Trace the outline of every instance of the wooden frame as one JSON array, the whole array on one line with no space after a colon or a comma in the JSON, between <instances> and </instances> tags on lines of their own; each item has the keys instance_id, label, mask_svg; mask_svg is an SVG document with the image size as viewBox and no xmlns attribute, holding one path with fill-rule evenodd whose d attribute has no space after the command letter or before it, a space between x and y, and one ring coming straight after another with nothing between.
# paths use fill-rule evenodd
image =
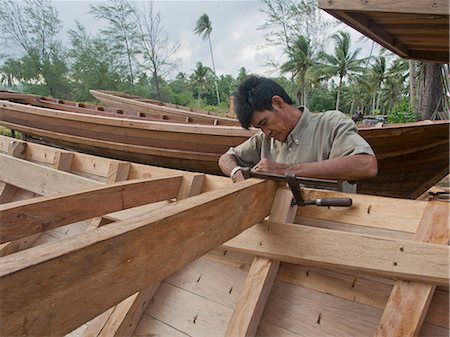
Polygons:
<instances>
[{"instance_id":1,"label":"wooden frame","mask_svg":"<svg viewBox=\"0 0 450 337\"><path fill-rule=\"evenodd\" d=\"M415 334L420 333L423 321L426 329L448 329L448 259L449 247L438 243L448 243L448 203L391 199L351 194L355 207L345 209L307 207L297 210L290 206L291 194L287 188L276 188L275 184L258 180L232 185L227 178L189 173L103 159L75 153L71 157L65 173L77 177L82 176L79 187L89 180L97 184L87 193L133 185L136 181L117 183L120 179L141 179L142 187L153 182L178 181L177 188L164 196L169 199L110 214L112 209L104 208L102 218L95 218L77 236L39 243L33 248L14 247L17 253L0 258L1 284L1 320L9 323L1 326L1 335L59 335L67 333L100 314L84 331L84 336L131 336L136 325L140 335L166 331L165 335L175 334L174 330L160 325L167 320L157 312L164 302L176 301L178 295L171 297L171 291L179 293L182 287L192 287L186 292L192 294L208 275L208 271L220 261L226 261L226 270L245 275L241 282L223 290L224 294L236 296L230 310L220 304L222 328L208 331L206 318L197 312L187 327L186 322L176 328L192 335L202 335L207 331L225 335L247 336L258 335L286 335L283 317L278 317L279 327L271 318L280 302L295 300L295 295L280 299L292 287L306 294L302 301L320 302L319 297L329 296L325 306L331 306L339 298L348 298L338 305L353 314L350 306L386 308L386 318L379 316L380 327L391 321L399 329L402 323L410 322L408 328ZM55 158L62 158L58 150L29 143L22 152L23 161L33 160L36 166L53 165ZM415 288L425 288L422 305L409 301L412 295L405 295L405 305L389 301L389 292L404 294L405 284L414 284L402 280L415 280ZM331 314L307 309L298 321L315 314L315 325L308 326L313 336L322 336L319 328L324 321L330 327ZM64 194L4 204L3 208L18 211L25 207L64 199ZM401 312L413 306L418 319L393 321L389 311ZM338 192L304 189L305 197L349 196ZM187 266L191 261L250 226L253 222L260 222L207 255ZM386 204L396 210L389 225L381 213ZM218 301L229 302L213 288L206 284L204 290ZM375 334L377 328L346 322L346 329L365 329ZM128 206L143 202L144 190L134 193L134 200ZM7 153L9 139L0 136L0 151ZM209 320L214 320L217 314L211 307ZM55 190L51 180L44 191ZM198 310L195 304L186 306L186 310ZM290 321L292 332L300 328ZM23 198L25 194L19 189L16 197ZM178 271L166 279L158 286L159 282L174 271ZM192 275L193 282L180 279ZM89 216L98 217L99 213L85 213ZM191 272L198 267L200 275ZM270 212L270 220L262 220ZM149 314L157 316L158 324ZM10 181L24 181L16 177ZM285 315L292 315L287 307ZM171 245L162 245L165 239ZM370 322L376 318L364 317ZM231 273L226 278L234 279Z\"/></svg>"}]
</instances>

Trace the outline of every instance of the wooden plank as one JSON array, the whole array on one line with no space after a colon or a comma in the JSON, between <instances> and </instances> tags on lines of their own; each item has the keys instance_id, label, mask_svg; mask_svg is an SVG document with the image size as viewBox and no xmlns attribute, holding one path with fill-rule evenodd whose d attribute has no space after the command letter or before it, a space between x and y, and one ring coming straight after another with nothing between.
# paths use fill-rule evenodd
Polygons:
<instances>
[{"instance_id":1,"label":"wooden plank","mask_svg":"<svg viewBox=\"0 0 450 337\"><path fill-rule=\"evenodd\" d=\"M2 291L0 310L0 320L8 323L0 328L3 335L40 335L53 336L67 333L129 296L160 280L268 216L275 195L276 183L251 179L217 191L213 191L178 202L152 213L101 227L89 233L82 234L60 241L41 245L0 259Z\"/></svg>"},{"instance_id":2,"label":"wooden plank","mask_svg":"<svg viewBox=\"0 0 450 337\"><path fill-rule=\"evenodd\" d=\"M277 281L281 281L335 296L359 303L371 306L381 310L385 308L394 284L394 280L376 277L353 272L345 273L321 269L308 266L303 266L286 263L282 263L277 277ZM449 297L448 291L436 291L425 319L426 322L445 328L449 329L449 305L448 301Z\"/></svg>"},{"instance_id":3,"label":"wooden plank","mask_svg":"<svg viewBox=\"0 0 450 337\"><path fill-rule=\"evenodd\" d=\"M154 178L142 180L136 180L121 182L106 186L97 187L79 192L74 192L62 195L36 198L0 206L0 216L2 220L0 227L0 243L19 239L34 234L72 223L121 210L176 197L182 180L182 176L172 176L165 178ZM48 216L51 209L51 217Z\"/></svg>"},{"instance_id":4,"label":"wooden plank","mask_svg":"<svg viewBox=\"0 0 450 337\"><path fill-rule=\"evenodd\" d=\"M338 268L361 271L407 280L413 280L442 285L446 285L449 280L449 263L448 259L449 247L435 244L370 236L325 229L286 224L265 221L247 230L237 237L224 244L225 248L235 250L246 253L275 259L296 264L312 264L327 268Z\"/></svg>"},{"instance_id":5,"label":"wooden plank","mask_svg":"<svg viewBox=\"0 0 450 337\"><path fill-rule=\"evenodd\" d=\"M147 305L159 287L160 282L158 282L148 288L133 295L123 301L113 308L110 314L103 324L93 323L98 327L96 332L94 328L90 328L87 332L83 334L83 337L93 336L106 337L118 336L123 337L132 335L142 316ZM203 174L193 174L184 176L177 196L177 200L185 199L189 197L200 193L205 175ZM103 315L100 315L95 321L103 319Z\"/></svg>"},{"instance_id":6,"label":"wooden plank","mask_svg":"<svg viewBox=\"0 0 450 337\"><path fill-rule=\"evenodd\" d=\"M10 157L0 153L0 165L3 169L0 172L0 180L13 185L33 192L39 194L45 195L62 193L66 193L70 192L102 185L100 182L96 182L89 179L74 175L69 173L46 167L20 159Z\"/></svg>"},{"instance_id":7,"label":"wooden plank","mask_svg":"<svg viewBox=\"0 0 450 337\"><path fill-rule=\"evenodd\" d=\"M225 336L229 337L240 336L250 337L255 335L266 303L275 279L279 269L279 261L275 261L270 259L260 257L256 257L253 261L244 285L244 288L239 301L235 308L226 331ZM291 207L292 193L290 190L282 189L278 189L271 211L270 220L282 222L293 222L297 210L297 206Z\"/></svg>"},{"instance_id":8,"label":"wooden plank","mask_svg":"<svg viewBox=\"0 0 450 337\"><path fill-rule=\"evenodd\" d=\"M336 221L361 226L399 231L411 233L415 233L420 222L424 211L427 206L427 202L421 201L381 197L356 194L348 194L340 192L309 189L304 189L304 199L333 198L345 197L353 199L353 206L349 208L323 207L304 207L298 210L298 215L317 219Z\"/></svg>"},{"instance_id":9,"label":"wooden plank","mask_svg":"<svg viewBox=\"0 0 450 337\"><path fill-rule=\"evenodd\" d=\"M418 282L407 282L399 280L395 283L379 324L375 336L380 337L416 337L419 333L433 296L435 289L435 285L416 283ZM449 238L449 229L448 225L449 213L449 209L447 205L443 206L436 202L430 202L424 213L423 217L418 229L415 239L424 242L430 242L447 245Z\"/></svg>"},{"instance_id":10,"label":"wooden plank","mask_svg":"<svg viewBox=\"0 0 450 337\"><path fill-rule=\"evenodd\" d=\"M288 330L296 334L293 336L334 337L346 337L353 336L358 337L371 336L375 330L377 322L381 314L381 310L364 305L327 294L314 291L310 289L296 286L277 281L274 286L265 311L262 321L262 330L259 336L284 336L284 334L276 335L265 335L264 323L269 323Z\"/></svg>"}]
</instances>

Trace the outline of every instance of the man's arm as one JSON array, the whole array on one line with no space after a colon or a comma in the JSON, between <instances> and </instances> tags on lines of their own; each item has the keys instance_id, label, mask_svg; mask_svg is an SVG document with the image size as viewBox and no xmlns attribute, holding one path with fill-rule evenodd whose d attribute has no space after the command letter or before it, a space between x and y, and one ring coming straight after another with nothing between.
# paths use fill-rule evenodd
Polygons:
<instances>
[{"instance_id":1,"label":"man's arm","mask_svg":"<svg viewBox=\"0 0 450 337\"><path fill-rule=\"evenodd\" d=\"M367 154L359 154L324 160L319 162L301 163L292 165L276 163L267 159L263 159L252 169L259 172L267 172L279 174L293 173L297 176L304 177L325 179L346 180L359 180L376 176L378 172L378 164L375 156Z\"/></svg>"},{"instance_id":2,"label":"man's arm","mask_svg":"<svg viewBox=\"0 0 450 337\"><path fill-rule=\"evenodd\" d=\"M239 165L234 155L228 153L224 153L219 159L219 163L218 161L219 166L224 174L228 176L230 176L232 170ZM235 174L234 179L234 181L237 182L241 181L245 179L241 171L239 171Z\"/></svg>"}]
</instances>

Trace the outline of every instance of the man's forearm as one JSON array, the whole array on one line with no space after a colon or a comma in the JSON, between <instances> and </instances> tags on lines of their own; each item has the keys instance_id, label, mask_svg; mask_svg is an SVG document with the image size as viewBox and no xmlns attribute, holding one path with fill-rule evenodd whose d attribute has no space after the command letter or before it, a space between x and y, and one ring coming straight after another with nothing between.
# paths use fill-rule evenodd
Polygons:
<instances>
[{"instance_id":1,"label":"man's forearm","mask_svg":"<svg viewBox=\"0 0 450 337\"><path fill-rule=\"evenodd\" d=\"M362 155L355 155L330 159L318 162L302 163L291 165L275 163L268 160L263 159L255 166L255 170L262 172L268 172L280 174L293 173L297 176L313 178L344 180L356 180L373 177L377 174L377 162L375 157L370 155L360 154Z\"/></svg>"},{"instance_id":2,"label":"man's forearm","mask_svg":"<svg viewBox=\"0 0 450 337\"><path fill-rule=\"evenodd\" d=\"M236 159L233 155L226 153L219 158L219 163L218 161L219 166L224 174L228 176L229 176L231 172L238 164Z\"/></svg>"},{"instance_id":3,"label":"man's forearm","mask_svg":"<svg viewBox=\"0 0 450 337\"><path fill-rule=\"evenodd\" d=\"M239 166L239 165L236 159L233 155L226 153L219 158L219 163L218 161L219 166L224 174L228 176L230 176L231 173L235 167ZM232 179L234 182L238 182L246 179L244 177L242 173L242 172L238 171Z\"/></svg>"}]
</instances>

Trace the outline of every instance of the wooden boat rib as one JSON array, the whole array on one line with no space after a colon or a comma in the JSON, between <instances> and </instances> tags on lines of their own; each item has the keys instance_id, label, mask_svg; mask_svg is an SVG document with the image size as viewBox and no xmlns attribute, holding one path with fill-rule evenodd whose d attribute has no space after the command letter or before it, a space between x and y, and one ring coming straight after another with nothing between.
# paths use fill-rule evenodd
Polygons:
<instances>
[{"instance_id":1,"label":"wooden boat rib","mask_svg":"<svg viewBox=\"0 0 450 337\"><path fill-rule=\"evenodd\" d=\"M415 331L420 337L447 336L449 332L448 245L448 204L442 202L405 200L304 188L304 198L352 196L353 208L290 207L292 193L282 185L255 179L232 185L228 178L149 166L81 154L0 136L0 234L0 263L1 291L0 304L1 334L7 336L171 336L336 336L402 335Z\"/></svg>"},{"instance_id":2,"label":"wooden boat rib","mask_svg":"<svg viewBox=\"0 0 450 337\"><path fill-rule=\"evenodd\" d=\"M161 166L221 175L217 162L220 156L231 147L240 144L257 131L247 130L234 126L204 125L191 122L186 123L170 120L157 120L150 116L140 116L123 109L119 115L112 109L36 96L2 92L0 96L3 100L0 105L0 124L33 136L41 137L61 146L80 150L88 153ZM376 153L379 163L379 173L377 177L358 182L358 193L407 198L417 198L449 173L449 121L425 121L415 123L407 123L360 128L359 132L369 143Z\"/></svg>"}]
</instances>

